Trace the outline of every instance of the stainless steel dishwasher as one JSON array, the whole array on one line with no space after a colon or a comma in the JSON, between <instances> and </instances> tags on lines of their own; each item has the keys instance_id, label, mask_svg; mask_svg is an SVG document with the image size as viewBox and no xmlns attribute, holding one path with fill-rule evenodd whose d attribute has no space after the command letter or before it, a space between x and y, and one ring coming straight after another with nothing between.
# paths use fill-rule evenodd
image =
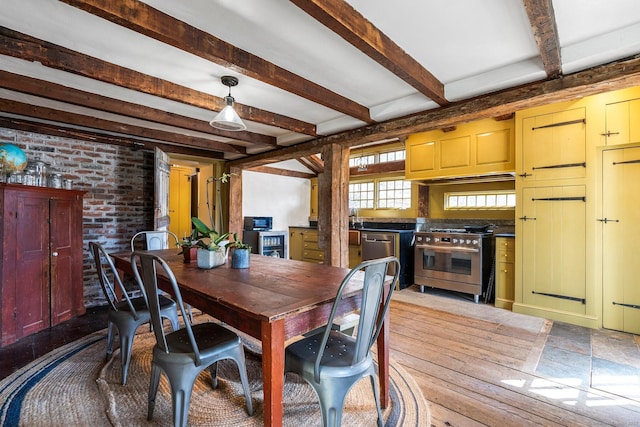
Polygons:
<instances>
[{"instance_id":1,"label":"stainless steel dishwasher","mask_svg":"<svg viewBox=\"0 0 640 427\"><path fill-rule=\"evenodd\" d=\"M394 256L398 257L398 246L397 233L389 232L380 232L362 231L361 234L362 256L362 261L390 256ZM395 274L395 267L392 263L388 272L390 275Z\"/></svg>"}]
</instances>

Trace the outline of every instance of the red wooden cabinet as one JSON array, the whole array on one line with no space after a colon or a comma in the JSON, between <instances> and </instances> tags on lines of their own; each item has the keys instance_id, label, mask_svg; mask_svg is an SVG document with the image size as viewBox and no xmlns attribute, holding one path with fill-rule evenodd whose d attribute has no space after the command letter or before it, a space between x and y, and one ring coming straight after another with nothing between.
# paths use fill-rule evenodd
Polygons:
<instances>
[{"instance_id":1,"label":"red wooden cabinet","mask_svg":"<svg viewBox=\"0 0 640 427\"><path fill-rule=\"evenodd\" d=\"M83 260L82 214L83 208L83 191L66 190L6 184L0 184L0 252L2 263L0 270L1 346L9 344L20 338L84 313L82 264Z\"/></svg>"}]
</instances>

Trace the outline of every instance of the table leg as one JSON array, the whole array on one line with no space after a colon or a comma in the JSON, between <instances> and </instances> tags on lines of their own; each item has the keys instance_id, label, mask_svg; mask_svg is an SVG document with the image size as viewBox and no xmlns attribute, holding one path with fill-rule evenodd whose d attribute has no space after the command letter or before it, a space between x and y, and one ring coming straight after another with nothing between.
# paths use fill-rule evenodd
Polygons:
<instances>
[{"instance_id":1,"label":"table leg","mask_svg":"<svg viewBox=\"0 0 640 427\"><path fill-rule=\"evenodd\" d=\"M380 402L382 408L386 408L389 403L389 392L390 388L389 375L389 313L387 312L382 328L377 340L378 362L379 379L380 389Z\"/></svg>"},{"instance_id":2,"label":"table leg","mask_svg":"<svg viewBox=\"0 0 640 427\"><path fill-rule=\"evenodd\" d=\"M278 427L282 426L283 418L283 398L284 376L284 320L279 320L271 323L267 322L262 322L261 330L262 338L262 358L263 380L264 404L264 426L271 426Z\"/></svg>"}]
</instances>

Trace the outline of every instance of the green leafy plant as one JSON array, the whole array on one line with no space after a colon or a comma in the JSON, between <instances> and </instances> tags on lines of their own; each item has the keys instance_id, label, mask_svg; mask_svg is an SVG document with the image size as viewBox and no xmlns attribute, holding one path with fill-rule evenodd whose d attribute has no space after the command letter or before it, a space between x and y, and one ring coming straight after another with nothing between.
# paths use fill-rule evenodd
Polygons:
<instances>
[{"instance_id":1,"label":"green leafy plant","mask_svg":"<svg viewBox=\"0 0 640 427\"><path fill-rule=\"evenodd\" d=\"M217 250L220 248L226 248L232 243L228 240L230 233L225 233L221 234L204 223L203 221L196 217L192 217L192 222L195 228L197 240L195 244L197 247L206 249L212 251ZM202 240L207 239L209 240Z\"/></svg>"},{"instance_id":2,"label":"green leafy plant","mask_svg":"<svg viewBox=\"0 0 640 427\"><path fill-rule=\"evenodd\" d=\"M198 241L198 232L196 228L193 228L190 236L186 237L180 241L179 240L178 245L181 249L179 253L177 254L182 254L186 251L191 248L198 247L197 243Z\"/></svg>"},{"instance_id":3,"label":"green leafy plant","mask_svg":"<svg viewBox=\"0 0 640 427\"><path fill-rule=\"evenodd\" d=\"M232 238L233 236L233 241L230 242L230 246L237 249L246 249L251 250L251 246L243 241L238 239L238 235L237 233L233 233Z\"/></svg>"}]
</instances>

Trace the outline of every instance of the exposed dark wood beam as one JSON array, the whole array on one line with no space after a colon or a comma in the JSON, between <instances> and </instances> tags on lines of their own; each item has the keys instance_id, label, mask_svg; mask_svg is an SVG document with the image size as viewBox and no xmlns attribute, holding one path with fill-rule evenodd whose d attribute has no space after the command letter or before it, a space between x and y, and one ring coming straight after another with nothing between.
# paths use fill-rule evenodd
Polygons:
<instances>
[{"instance_id":1,"label":"exposed dark wood beam","mask_svg":"<svg viewBox=\"0 0 640 427\"><path fill-rule=\"evenodd\" d=\"M221 98L176 84L101 60L9 29L5 27L0 27L0 54L40 63L45 66L90 78L129 89L214 111L220 111L225 105L225 101ZM293 132L316 136L316 126L310 123L236 103L234 107L240 116L245 119L289 130Z\"/></svg>"},{"instance_id":2,"label":"exposed dark wood beam","mask_svg":"<svg viewBox=\"0 0 640 427\"><path fill-rule=\"evenodd\" d=\"M276 138L266 135L243 131L239 132L225 131L212 128L207 122L157 109L112 98L33 78L0 70L0 87L36 96L107 112L144 120L224 137L229 139L271 146L277 146Z\"/></svg>"},{"instance_id":3,"label":"exposed dark wood beam","mask_svg":"<svg viewBox=\"0 0 640 427\"><path fill-rule=\"evenodd\" d=\"M290 1L357 48L439 105L449 104L444 95L444 84L423 67L387 36L379 30L344 0L290 0Z\"/></svg>"},{"instance_id":4,"label":"exposed dark wood beam","mask_svg":"<svg viewBox=\"0 0 640 427\"><path fill-rule=\"evenodd\" d=\"M62 0L63 2L120 25L213 62L302 97L368 123L373 123L368 108L248 52L238 48L210 34L189 25L136 0L121 0L117 2L105 2L101 0Z\"/></svg>"},{"instance_id":5,"label":"exposed dark wood beam","mask_svg":"<svg viewBox=\"0 0 640 427\"><path fill-rule=\"evenodd\" d=\"M164 151L179 154L183 154L215 159L224 159L224 155L219 152L184 147L128 137L112 135L102 134L83 129L69 128L62 127L56 124L40 122L16 118L4 117L0 116L0 127L29 132L33 132L48 135L101 143L112 145L128 146L134 149L147 149L152 150L157 147Z\"/></svg>"},{"instance_id":6,"label":"exposed dark wood beam","mask_svg":"<svg viewBox=\"0 0 640 427\"><path fill-rule=\"evenodd\" d=\"M314 174L291 170L287 170L279 168L267 166L258 166L249 170L253 172L258 172L276 175L284 176L301 178L310 179L317 176Z\"/></svg>"},{"instance_id":7,"label":"exposed dark wood beam","mask_svg":"<svg viewBox=\"0 0 640 427\"><path fill-rule=\"evenodd\" d=\"M561 59L558 34L552 0L523 0L524 6L527 12L532 29L546 73L549 78L554 78L562 74Z\"/></svg>"},{"instance_id":8,"label":"exposed dark wood beam","mask_svg":"<svg viewBox=\"0 0 640 427\"><path fill-rule=\"evenodd\" d=\"M558 78L524 85L450 104L443 107L332 135L265 153L230 161L232 167L247 168L319 153L324 145L335 143L351 147L388 138L401 137L411 134L460 124L476 120L500 116L519 110L543 105L571 100L597 94L640 85L640 55L588 69Z\"/></svg>"},{"instance_id":9,"label":"exposed dark wood beam","mask_svg":"<svg viewBox=\"0 0 640 427\"><path fill-rule=\"evenodd\" d=\"M309 156L305 156L301 158L298 158L298 161L310 169L316 174L322 173L324 170L324 162L316 155L311 155Z\"/></svg>"},{"instance_id":10,"label":"exposed dark wood beam","mask_svg":"<svg viewBox=\"0 0 640 427\"><path fill-rule=\"evenodd\" d=\"M400 160L398 161L388 162L372 164L367 166L365 170L358 170L358 167L350 167L350 176L353 177L367 176L369 175L387 173L405 173L405 160Z\"/></svg>"},{"instance_id":11,"label":"exposed dark wood beam","mask_svg":"<svg viewBox=\"0 0 640 427\"><path fill-rule=\"evenodd\" d=\"M0 98L0 111L16 115L59 123L68 127L85 127L91 130L98 130L115 133L124 136L128 136L165 142L170 144L221 152L232 152L238 154L246 154L246 148L237 146L230 146L221 142L183 134L112 121L70 112L53 109Z\"/></svg>"}]
</instances>

